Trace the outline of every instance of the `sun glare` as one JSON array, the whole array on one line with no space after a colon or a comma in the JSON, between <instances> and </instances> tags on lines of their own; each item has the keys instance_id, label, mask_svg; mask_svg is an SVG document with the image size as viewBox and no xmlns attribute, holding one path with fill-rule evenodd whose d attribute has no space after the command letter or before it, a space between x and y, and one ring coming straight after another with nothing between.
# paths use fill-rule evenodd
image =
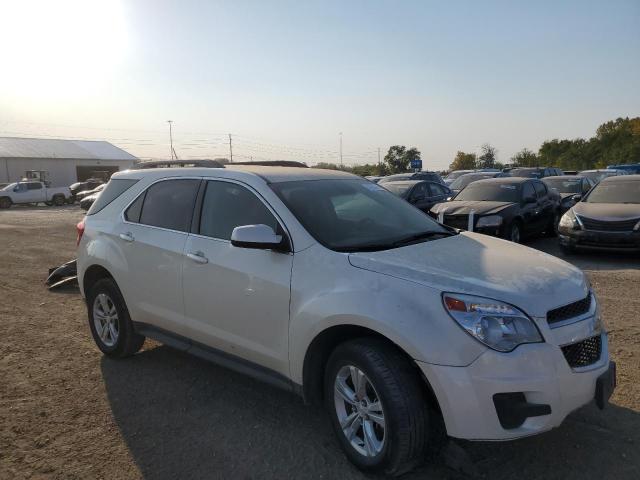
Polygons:
<instances>
[{"instance_id":1,"label":"sun glare","mask_svg":"<svg viewBox=\"0 0 640 480\"><path fill-rule=\"evenodd\" d=\"M3 95L15 95L35 97L46 96L64 96L88 92L101 85L114 73L126 52L127 42L127 33L124 8L121 2L113 0L0 0L0 16L3 20L3 25L0 29L0 86L3 90Z\"/></svg>"}]
</instances>

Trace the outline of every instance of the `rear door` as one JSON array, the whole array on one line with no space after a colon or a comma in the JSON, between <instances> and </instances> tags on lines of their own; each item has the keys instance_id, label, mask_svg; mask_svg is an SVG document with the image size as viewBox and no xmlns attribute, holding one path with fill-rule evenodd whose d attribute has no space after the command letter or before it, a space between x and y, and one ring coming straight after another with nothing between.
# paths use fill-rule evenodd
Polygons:
<instances>
[{"instance_id":1,"label":"rear door","mask_svg":"<svg viewBox=\"0 0 640 480\"><path fill-rule=\"evenodd\" d=\"M194 224L194 233L189 235L183 259L183 282L185 314L190 331L189 337L196 341L263 366L285 375L289 375L288 348L290 285L293 255L269 250L234 247L230 241L232 231L237 226L261 224L268 225L280 234L285 234L281 224L265 201L252 189L243 184L228 180L209 180L206 184L201 207Z\"/></svg>"},{"instance_id":2,"label":"rear door","mask_svg":"<svg viewBox=\"0 0 640 480\"><path fill-rule=\"evenodd\" d=\"M151 325L183 335L187 333L184 323L184 314L182 290L182 266L184 249L191 223L196 196L201 179L172 178L159 181L147 188L124 212L124 221L120 226L118 241L125 258L128 271L119 281L133 320Z\"/></svg>"}]
</instances>

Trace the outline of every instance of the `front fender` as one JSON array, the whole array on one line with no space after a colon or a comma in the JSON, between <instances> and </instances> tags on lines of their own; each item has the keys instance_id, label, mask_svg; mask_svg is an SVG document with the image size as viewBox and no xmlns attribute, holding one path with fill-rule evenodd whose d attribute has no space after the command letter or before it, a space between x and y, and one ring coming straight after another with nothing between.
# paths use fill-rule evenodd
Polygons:
<instances>
[{"instance_id":1,"label":"front fender","mask_svg":"<svg viewBox=\"0 0 640 480\"><path fill-rule=\"evenodd\" d=\"M302 384L304 359L313 340L326 329L340 325L353 325L368 328L387 338L414 359L424 362L456 366L468 365L487 349L461 330L447 314L442 306L441 293L435 289L386 275L353 267L346 256L327 250L319 245L294 255L290 315L290 360L292 380Z\"/></svg>"}]
</instances>

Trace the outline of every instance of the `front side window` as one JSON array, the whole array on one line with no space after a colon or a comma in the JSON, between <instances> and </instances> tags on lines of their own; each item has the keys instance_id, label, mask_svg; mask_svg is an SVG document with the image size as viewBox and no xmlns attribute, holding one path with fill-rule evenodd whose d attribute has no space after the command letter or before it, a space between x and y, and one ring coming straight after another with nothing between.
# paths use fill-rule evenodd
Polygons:
<instances>
[{"instance_id":1,"label":"front side window","mask_svg":"<svg viewBox=\"0 0 640 480\"><path fill-rule=\"evenodd\" d=\"M190 179L177 179L158 182L149 187L145 196L140 217L141 224L185 232L189 232L195 201L200 180ZM99 198L107 191L106 189Z\"/></svg>"},{"instance_id":2,"label":"front side window","mask_svg":"<svg viewBox=\"0 0 640 480\"><path fill-rule=\"evenodd\" d=\"M199 234L206 236L226 240L230 240L233 229L239 226L264 224L271 227L277 233L279 229L276 218L256 195L244 187L234 183L221 181L208 181L202 205Z\"/></svg>"},{"instance_id":3,"label":"front side window","mask_svg":"<svg viewBox=\"0 0 640 480\"><path fill-rule=\"evenodd\" d=\"M403 246L420 238L424 241L450 235L451 232L411 205L380 186L363 180L353 179L330 180L326 179L275 183L270 186L310 234L319 242L332 250L343 251L383 250Z\"/></svg>"},{"instance_id":4,"label":"front side window","mask_svg":"<svg viewBox=\"0 0 640 480\"><path fill-rule=\"evenodd\" d=\"M27 183L27 189L29 190L33 190L42 189L42 184L37 182Z\"/></svg>"},{"instance_id":5,"label":"front side window","mask_svg":"<svg viewBox=\"0 0 640 480\"><path fill-rule=\"evenodd\" d=\"M534 187L538 198L541 199L547 196L547 190L545 186L542 182L534 182Z\"/></svg>"}]
</instances>

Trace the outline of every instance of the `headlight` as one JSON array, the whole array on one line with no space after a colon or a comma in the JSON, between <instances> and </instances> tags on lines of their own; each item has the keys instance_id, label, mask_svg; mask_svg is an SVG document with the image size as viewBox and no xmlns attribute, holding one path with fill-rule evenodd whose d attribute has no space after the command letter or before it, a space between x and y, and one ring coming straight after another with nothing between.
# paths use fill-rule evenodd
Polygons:
<instances>
[{"instance_id":1,"label":"headlight","mask_svg":"<svg viewBox=\"0 0 640 480\"><path fill-rule=\"evenodd\" d=\"M579 227L576 217L572 210L568 210L562 217L559 223L559 227L570 229L578 229Z\"/></svg>"},{"instance_id":2,"label":"headlight","mask_svg":"<svg viewBox=\"0 0 640 480\"><path fill-rule=\"evenodd\" d=\"M480 217L476 223L476 227L498 227L502 224L503 220L501 216L497 215L489 215L491 216Z\"/></svg>"},{"instance_id":3,"label":"headlight","mask_svg":"<svg viewBox=\"0 0 640 480\"><path fill-rule=\"evenodd\" d=\"M535 324L527 315L512 305L486 298L460 294L454 294L444 293L443 298L444 307L452 318L469 334L482 343L495 350L502 352L509 352L515 349L519 344L543 342L543 340Z\"/></svg>"}]
</instances>

